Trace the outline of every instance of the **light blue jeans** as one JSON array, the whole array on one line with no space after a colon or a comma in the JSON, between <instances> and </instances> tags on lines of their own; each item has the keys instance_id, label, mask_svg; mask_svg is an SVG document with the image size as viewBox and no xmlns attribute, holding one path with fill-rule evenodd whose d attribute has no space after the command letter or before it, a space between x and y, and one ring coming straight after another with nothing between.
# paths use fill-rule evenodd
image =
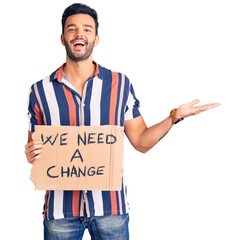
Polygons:
<instances>
[{"instance_id":1,"label":"light blue jeans","mask_svg":"<svg viewBox=\"0 0 245 240\"><path fill-rule=\"evenodd\" d=\"M124 215L113 215L97 217L92 217L88 218L84 217L78 217L66 218L55 220L44 220L44 240L82 240L85 229L88 228L92 240L129 240L129 231L128 226L129 218L128 213Z\"/></svg>"}]
</instances>

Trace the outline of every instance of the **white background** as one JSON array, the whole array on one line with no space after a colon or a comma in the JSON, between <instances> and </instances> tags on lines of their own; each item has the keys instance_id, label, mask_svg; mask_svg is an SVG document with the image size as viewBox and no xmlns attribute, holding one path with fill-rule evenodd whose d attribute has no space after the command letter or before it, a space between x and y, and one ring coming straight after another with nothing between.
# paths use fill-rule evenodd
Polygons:
<instances>
[{"instance_id":1,"label":"white background","mask_svg":"<svg viewBox=\"0 0 245 240\"><path fill-rule=\"evenodd\" d=\"M125 155L129 202L131 206L130 219L130 227L131 239L136 240L154 239L173 240L185 239L192 240L245 240L245 193L244 118L244 98L245 33L245 13L244 1L213 0L135 1L131 0L115 1L86 0L85 3L96 9L99 15L99 26L100 43L94 53L94 59L103 66L126 74L133 83L136 94L141 103L141 112L148 126L156 123L167 117L171 109L199 97L201 103L220 102L220 107L187 119L175 126L161 142L145 155L135 151L129 143L125 140ZM40 1L3 1L0 6L1 40L0 48L1 64L1 120L1 169L0 173L1 189L0 201L1 235L3 239L43 239L42 210L44 199L44 191L34 191L34 187L29 178L31 167L26 161L24 149L27 139L28 120L27 115L27 96L31 84L47 76L65 62L65 51L60 42L61 26L61 16L65 8L74 1ZM90 238L86 233L85 240Z\"/></svg>"}]
</instances>

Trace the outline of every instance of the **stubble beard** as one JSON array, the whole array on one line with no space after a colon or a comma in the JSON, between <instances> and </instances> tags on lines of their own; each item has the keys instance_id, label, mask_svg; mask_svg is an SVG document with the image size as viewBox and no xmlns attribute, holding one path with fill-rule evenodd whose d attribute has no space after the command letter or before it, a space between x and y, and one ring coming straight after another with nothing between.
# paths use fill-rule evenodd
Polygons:
<instances>
[{"instance_id":1,"label":"stubble beard","mask_svg":"<svg viewBox=\"0 0 245 240\"><path fill-rule=\"evenodd\" d=\"M79 56L77 56L72 52L68 42L64 39L64 42L67 55L72 61L77 62L87 60L91 55L92 54L95 43L95 39L93 42L88 44L85 53Z\"/></svg>"}]
</instances>

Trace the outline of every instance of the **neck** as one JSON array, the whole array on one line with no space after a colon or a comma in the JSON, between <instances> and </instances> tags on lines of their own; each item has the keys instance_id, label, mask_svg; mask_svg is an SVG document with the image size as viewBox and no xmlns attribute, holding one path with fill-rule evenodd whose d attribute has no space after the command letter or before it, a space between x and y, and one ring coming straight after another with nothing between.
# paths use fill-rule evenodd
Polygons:
<instances>
[{"instance_id":1,"label":"neck","mask_svg":"<svg viewBox=\"0 0 245 240\"><path fill-rule=\"evenodd\" d=\"M72 61L71 59L67 57L66 62L66 64L64 68L64 72L71 83L77 84L81 84L83 85L93 74L95 70L95 64L93 64L92 57L88 58L87 60L76 62Z\"/></svg>"}]
</instances>

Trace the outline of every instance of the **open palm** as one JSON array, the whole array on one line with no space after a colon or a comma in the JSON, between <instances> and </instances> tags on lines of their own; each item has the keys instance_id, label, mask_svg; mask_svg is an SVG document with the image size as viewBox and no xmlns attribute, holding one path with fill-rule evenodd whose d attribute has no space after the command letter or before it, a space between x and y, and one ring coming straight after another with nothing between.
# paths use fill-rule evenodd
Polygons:
<instances>
[{"instance_id":1,"label":"open palm","mask_svg":"<svg viewBox=\"0 0 245 240\"><path fill-rule=\"evenodd\" d=\"M178 118L185 118L189 116L195 115L210 109L220 106L220 103L213 103L197 106L193 106L199 103L201 101L198 99L196 99L192 101L192 102L181 105L179 107L177 110L176 115L177 113Z\"/></svg>"}]
</instances>

